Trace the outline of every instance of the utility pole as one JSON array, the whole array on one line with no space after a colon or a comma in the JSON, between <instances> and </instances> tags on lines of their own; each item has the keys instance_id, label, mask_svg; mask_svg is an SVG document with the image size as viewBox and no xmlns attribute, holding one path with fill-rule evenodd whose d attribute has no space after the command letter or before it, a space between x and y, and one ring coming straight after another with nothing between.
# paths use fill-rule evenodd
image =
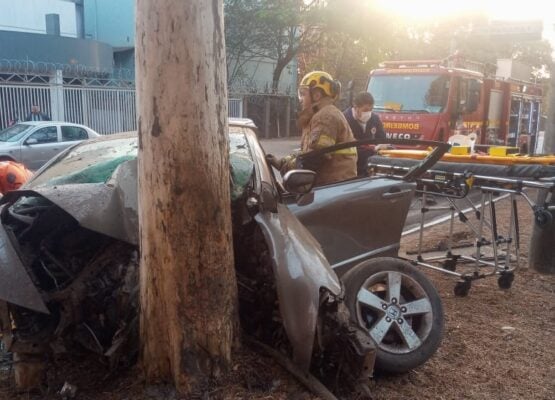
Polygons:
<instances>
[{"instance_id":1,"label":"utility pole","mask_svg":"<svg viewBox=\"0 0 555 400\"><path fill-rule=\"evenodd\" d=\"M201 0L137 0L136 52L139 129L139 215L141 242L140 289L140 320L141 362L147 383L172 382L181 394L189 398L209 377L216 376L229 367L237 319L237 290L232 251L228 138L226 72L222 0L205 1Z\"/></svg>"}]
</instances>

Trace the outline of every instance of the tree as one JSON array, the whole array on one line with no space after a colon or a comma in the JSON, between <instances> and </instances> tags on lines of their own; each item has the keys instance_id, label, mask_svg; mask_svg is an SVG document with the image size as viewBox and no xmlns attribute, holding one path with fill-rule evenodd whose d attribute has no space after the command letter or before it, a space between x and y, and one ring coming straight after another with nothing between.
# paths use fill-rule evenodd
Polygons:
<instances>
[{"instance_id":1,"label":"tree","mask_svg":"<svg viewBox=\"0 0 555 400\"><path fill-rule=\"evenodd\" d=\"M249 61L257 61L268 60L274 62L274 67L272 75L272 91L277 92L282 72L293 59L301 52L307 51L317 44L320 30L320 16L319 12L322 7L319 1L291 0L225 0L226 12L226 37L228 42L227 51L232 58L228 63L228 67L232 66L230 78L230 83L240 75L241 68Z\"/></svg>"},{"instance_id":2,"label":"tree","mask_svg":"<svg viewBox=\"0 0 555 400\"><path fill-rule=\"evenodd\" d=\"M207 378L218 374L229 366L237 312L237 291L232 254L227 123L227 101L222 1L137 0L137 83L139 119L139 213L141 240L140 292L141 309L140 313L141 363L148 382L173 382L181 393L191 393Z\"/></svg>"},{"instance_id":3,"label":"tree","mask_svg":"<svg viewBox=\"0 0 555 400\"><path fill-rule=\"evenodd\" d=\"M462 53L466 58L482 62L495 64L498 58L510 58L527 64L538 70L550 65L551 61L551 46L546 40L520 40L514 37L492 36L480 32L488 32L482 28L492 24L485 14L473 12L464 14L446 16L437 20L427 20L419 22L406 21L401 25L404 31L396 35L398 39L393 47L395 54L395 59L442 59L456 51Z\"/></svg>"},{"instance_id":4,"label":"tree","mask_svg":"<svg viewBox=\"0 0 555 400\"><path fill-rule=\"evenodd\" d=\"M257 31L259 26L259 21L252 17L258 12L260 5L257 0L224 0L226 51L227 78L229 86L233 86L239 79L247 78L244 69L247 64L251 62L260 61L263 56L251 50L254 44L253 36L253 32Z\"/></svg>"}]
</instances>

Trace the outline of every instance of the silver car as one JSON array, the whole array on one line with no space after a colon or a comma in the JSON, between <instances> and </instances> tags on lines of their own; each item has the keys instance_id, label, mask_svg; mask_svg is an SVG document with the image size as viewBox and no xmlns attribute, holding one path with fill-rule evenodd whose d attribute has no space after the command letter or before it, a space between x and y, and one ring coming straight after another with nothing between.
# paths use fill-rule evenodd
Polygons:
<instances>
[{"instance_id":1,"label":"silver car","mask_svg":"<svg viewBox=\"0 0 555 400\"><path fill-rule=\"evenodd\" d=\"M28 168L32 170L38 169L49 160L66 148L80 141L100 136L98 133L85 126L71 123L51 121L30 121L16 124L1 131L0 134L0 161L10 160L22 163Z\"/></svg>"}]
</instances>

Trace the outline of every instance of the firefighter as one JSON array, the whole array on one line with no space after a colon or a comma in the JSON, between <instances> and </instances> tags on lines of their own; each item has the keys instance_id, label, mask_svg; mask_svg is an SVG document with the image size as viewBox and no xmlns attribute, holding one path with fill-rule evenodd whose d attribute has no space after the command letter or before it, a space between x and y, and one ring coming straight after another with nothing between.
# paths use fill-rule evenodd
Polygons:
<instances>
[{"instance_id":1,"label":"firefighter","mask_svg":"<svg viewBox=\"0 0 555 400\"><path fill-rule=\"evenodd\" d=\"M307 74L302 80L299 87L299 98L302 109L298 116L298 126L302 130L301 145L301 154L354 140L353 134L342 112L333 104L340 94L340 83L333 80L332 76L325 72L315 71ZM322 185L353 178L357 176L357 156L356 147L332 151L302 166L298 165L297 158L298 153L280 159L268 154L268 161L284 175L287 171L300 167L316 171L316 180L315 185Z\"/></svg>"},{"instance_id":2,"label":"firefighter","mask_svg":"<svg viewBox=\"0 0 555 400\"><path fill-rule=\"evenodd\" d=\"M374 98L369 92L362 92L354 97L352 106L344 111L345 116L353 133L354 137L358 140L369 139L385 139L386 137L383 125L378 115L372 112L374 105ZM373 155L380 146L366 145L358 149L358 159L357 168L359 176L368 176L368 158Z\"/></svg>"},{"instance_id":3,"label":"firefighter","mask_svg":"<svg viewBox=\"0 0 555 400\"><path fill-rule=\"evenodd\" d=\"M18 188L22 185L33 176L32 172L25 168L26 167L22 164L11 161L0 161L0 192L3 196L8 191L19 189Z\"/></svg>"}]
</instances>

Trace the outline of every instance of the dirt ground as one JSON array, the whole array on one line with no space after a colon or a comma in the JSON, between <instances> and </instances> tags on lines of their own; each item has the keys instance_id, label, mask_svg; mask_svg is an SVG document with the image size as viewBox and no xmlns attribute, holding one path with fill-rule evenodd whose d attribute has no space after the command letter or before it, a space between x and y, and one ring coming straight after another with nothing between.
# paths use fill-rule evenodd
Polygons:
<instances>
[{"instance_id":1,"label":"dirt ground","mask_svg":"<svg viewBox=\"0 0 555 400\"><path fill-rule=\"evenodd\" d=\"M395 376L376 376L370 384L374 400L415 399L508 399L555 400L555 276L543 276L525 268L517 272L512 288L508 290L499 289L495 278L484 279L474 283L468 297L455 297L452 290L457 279L435 272L426 272L438 289L443 300L446 319L444 340L437 354L423 366L406 374ZM282 399L305 400L314 398L270 359L246 349L236 357L233 374L223 381L214 383L204 393L190 398L197 399ZM117 377L106 375L106 369L89 361L60 362L51 374L52 387L59 389L65 380L78 385L77 400L177 399L174 392L165 387L145 388L138 378L138 370L133 370ZM0 358L0 399L61 399L53 390L49 393L16 395L11 388L11 375L8 360ZM532 220L531 211L520 203L521 237L521 260L525 267ZM442 224L427 230L424 248L444 248L448 224ZM500 201L498 213L502 234L507 231L508 201ZM403 238L403 249L410 252L416 248L417 234ZM457 238L464 243L469 242L470 236L457 224Z\"/></svg>"},{"instance_id":2,"label":"dirt ground","mask_svg":"<svg viewBox=\"0 0 555 400\"><path fill-rule=\"evenodd\" d=\"M456 279L437 272L425 272L433 281L442 296L446 320L444 340L437 354L423 366L403 376L391 377L376 377L372 385L375 399L518 399L555 400L555 280L555 276L542 276L527 268L528 245L533 224L531 211L523 201L519 201L521 237L521 267L510 290L498 289L497 279L492 277L477 281L473 284L468 297L454 297L453 290ZM429 229L425 235L423 249L444 249L449 225L445 223ZM507 199L498 202L498 217L500 233L504 235L508 234L509 208ZM472 237L461 223L456 223L455 235L462 244L472 242ZM408 251L417 249L417 235L412 235L403 239L403 248Z\"/></svg>"}]
</instances>

